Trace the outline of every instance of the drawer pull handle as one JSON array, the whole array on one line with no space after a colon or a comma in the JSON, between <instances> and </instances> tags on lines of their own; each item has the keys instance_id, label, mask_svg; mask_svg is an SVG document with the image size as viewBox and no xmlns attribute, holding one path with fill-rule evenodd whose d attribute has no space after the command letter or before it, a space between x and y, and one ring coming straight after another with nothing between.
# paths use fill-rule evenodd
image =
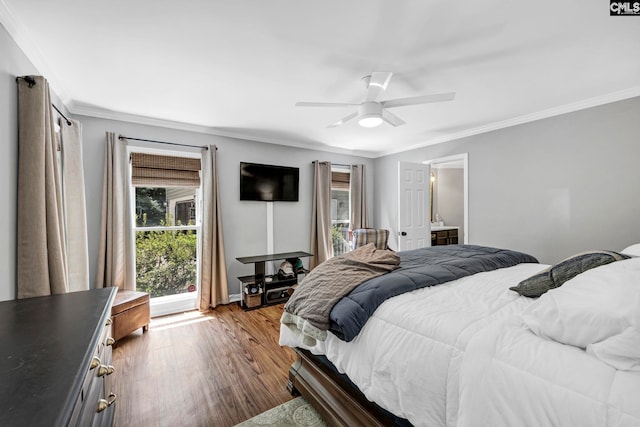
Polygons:
<instances>
[{"instance_id":1,"label":"drawer pull handle","mask_svg":"<svg viewBox=\"0 0 640 427\"><path fill-rule=\"evenodd\" d=\"M106 341L106 345L108 346L112 346L115 342L115 339L111 337L108 337Z\"/></svg>"},{"instance_id":2,"label":"drawer pull handle","mask_svg":"<svg viewBox=\"0 0 640 427\"><path fill-rule=\"evenodd\" d=\"M97 357L93 357L93 358L90 365L90 370L92 370L99 366L101 362L99 358Z\"/></svg>"},{"instance_id":3,"label":"drawer pull handle","mask_svg":"<svg viewBox=\"0 0 640 427\"><path fill-rule=\"evenodd\" d=\"M113 404L116 400L116 394L114 393L110 393L108 397L108 400L102 399L99 400L97 410L98 413L103 411Z\"/></svg>"},{"instance_id":4,"label":"drawer pull handle","mask_svg":"<svg viewBox=\"0 0 640 427\"><path fill-rule=\"evenodd\" d=\"M112 319L110 318L108 318L106 322L106 326L110 326L112 323Z\"/></svg>"},{"instance_id":5,"label":"drawer pull handle","mask_svg":"<svg viewBox=\"0 0 640 427\"><path fill-rule=\"evenodd\" d=\"M97 374L100 377L107 375L111 375L114 371L114 367L110 365L100 365L100 367Z\"/></svg>"}]
</instances>

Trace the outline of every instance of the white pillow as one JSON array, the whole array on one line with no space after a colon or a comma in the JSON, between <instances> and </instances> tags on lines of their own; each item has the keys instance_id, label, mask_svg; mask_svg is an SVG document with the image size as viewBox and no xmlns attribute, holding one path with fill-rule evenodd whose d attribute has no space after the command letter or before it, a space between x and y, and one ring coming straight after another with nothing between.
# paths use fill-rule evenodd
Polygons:
<instances>
[{"instance_id":1,"label":"white pillow","mask_svg":"<svg viewBox=\"0 0 640 427\"><path fill-rule=\"evenodd\" d=\"M589 270L564 283L562 287L547 292L525 310L523 317L525 324L537 335L562 343L583 348L621 333L631 326L640 329L640 257L619 261Z\"/></svg>"},{"instance_id":2,"label":"white pillow","mask_svg":"<svg viewBox=\"0 0 640 427\"><path fill-rule=\"evenodd\" d=\"M621 251L621 253L632 256L640 256L640 242L639 244L635 244L628 247Z\"/></svg>"}]
</instances>

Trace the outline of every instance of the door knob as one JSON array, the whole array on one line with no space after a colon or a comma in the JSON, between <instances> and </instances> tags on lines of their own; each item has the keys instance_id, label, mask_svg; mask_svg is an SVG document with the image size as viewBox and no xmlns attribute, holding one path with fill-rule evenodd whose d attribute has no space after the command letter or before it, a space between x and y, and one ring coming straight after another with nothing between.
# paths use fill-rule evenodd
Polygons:
<instances>
[{"instance_id":1,"label":"door knob","mask_svg":"<svg viewBox=\"0 0 640 427\"><path fill-rule=\"evenodd\" d=\"M402 236L406 236L407 234L407 233L403 231L399 234Z\"/></svg>"}]
</instances>

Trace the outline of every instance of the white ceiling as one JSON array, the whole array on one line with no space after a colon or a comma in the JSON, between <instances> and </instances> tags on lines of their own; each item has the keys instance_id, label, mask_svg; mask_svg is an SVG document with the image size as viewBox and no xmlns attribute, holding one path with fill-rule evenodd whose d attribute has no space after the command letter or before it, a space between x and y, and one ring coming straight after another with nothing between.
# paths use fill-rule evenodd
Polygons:
<instances>
[{"instance_id":1,"label":"white ceiling","mask_svg":"<svg viewBox=\"0 0 640 427\"><path fill-rule=\"evenodd\" d=\"M156 123L169 121L168 125L263 141L353 153L373 157L609 102L640 95L640 16L610 17L607 0L472 1L416 0L234 0L114 0L98 2L83 0L0 0L0 19L72 113ZM391 71L395 74L381 100L452 91L458 94L453 102L395 108L393 112L408 123L395 129L386 123L374 129L359 128L355 120L335 129L326 127L352 111L340 108L295 108L295 101L362 102L366 90L360 78L374 71Z\"/></svg>"}]
</instances>

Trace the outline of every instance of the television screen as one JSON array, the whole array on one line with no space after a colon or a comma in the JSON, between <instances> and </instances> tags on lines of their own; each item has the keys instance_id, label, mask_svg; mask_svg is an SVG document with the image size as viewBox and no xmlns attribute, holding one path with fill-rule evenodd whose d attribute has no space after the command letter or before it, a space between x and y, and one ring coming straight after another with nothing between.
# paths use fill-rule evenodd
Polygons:
<instances>
[{"instance_id":1,"label":"television screen","mask_svg":"<svg viewBox=\"0 0 640 427\"><path fill-rule=\"evenodd\" d=\"M240 200L253 201L298 201L299 175L299 168L269 165L240 162Z\"/></svg>"}]
</instances>

